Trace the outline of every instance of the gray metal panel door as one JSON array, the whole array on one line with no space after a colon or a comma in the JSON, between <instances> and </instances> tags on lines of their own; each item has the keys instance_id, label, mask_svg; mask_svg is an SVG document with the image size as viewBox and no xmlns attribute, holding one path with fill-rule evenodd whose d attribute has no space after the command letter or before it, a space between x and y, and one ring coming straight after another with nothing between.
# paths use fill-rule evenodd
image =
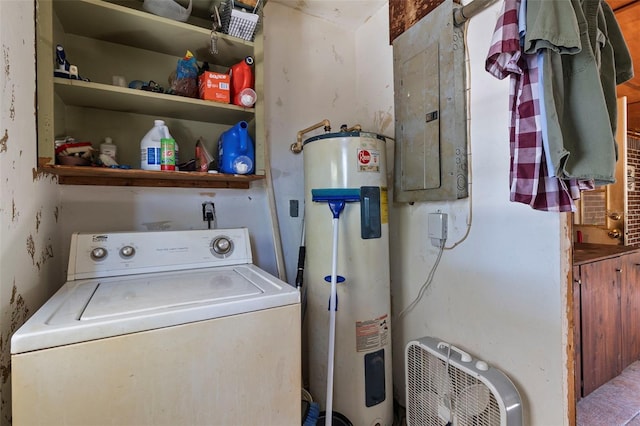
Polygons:
<instances>
[{"instance_id":1,"label":"gray metal panel door","mask_svg":"<svg viewBox=\"0 0 640 426\"><path fill-rule=\"evenodd\" d=\"M394 196L395 202L454 200L468 196L467 179L467 141L466 128L467 124L465 91L466 85L463 29L453 25L454 2L447 0L393 41L395 105L396 117L395 130L396 138Z\"/></svg>"}]
</instances>

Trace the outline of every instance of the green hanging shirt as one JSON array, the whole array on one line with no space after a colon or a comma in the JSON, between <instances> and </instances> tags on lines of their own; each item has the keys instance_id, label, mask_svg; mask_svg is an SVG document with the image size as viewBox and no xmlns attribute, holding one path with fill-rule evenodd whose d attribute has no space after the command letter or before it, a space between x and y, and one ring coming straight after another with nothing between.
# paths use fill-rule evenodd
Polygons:
<instances>
[{"instance_id":1,"label":"green hanging shirt","mask_svg":"<svg viewBox=\"0 0 640 426\"><path fill-rule=\"evenodd\" d=\"M613 12L604 0L527 0L527 30L524 42L524 52L530 54L543 54L543 85L549 148L552 164L558 177L567 179L594 180L596 184L606 184L615 182L616 143L614 137L617 117L616 100L616 85L634 77L631 57Z\"/></svg>"}]
</instances>

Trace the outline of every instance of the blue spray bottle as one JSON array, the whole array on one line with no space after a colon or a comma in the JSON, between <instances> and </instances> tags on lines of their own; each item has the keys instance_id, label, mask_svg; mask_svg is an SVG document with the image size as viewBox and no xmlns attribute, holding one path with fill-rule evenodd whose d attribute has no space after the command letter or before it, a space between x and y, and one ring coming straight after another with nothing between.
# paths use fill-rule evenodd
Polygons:
<instances>
[{"instance_id":1,"label":"blue spray bottle","mask_svg":"<svg viewBox=\"0 0 640 426\"><path fill-rule=\"evenodd\" d=\"M248 132L248 123L245 121L240 121L221 135L218 142L219 158L219 170L221 173L234 174L253 174L255 171L255 158L253 142Z\"/></svg>"}]
</instances>

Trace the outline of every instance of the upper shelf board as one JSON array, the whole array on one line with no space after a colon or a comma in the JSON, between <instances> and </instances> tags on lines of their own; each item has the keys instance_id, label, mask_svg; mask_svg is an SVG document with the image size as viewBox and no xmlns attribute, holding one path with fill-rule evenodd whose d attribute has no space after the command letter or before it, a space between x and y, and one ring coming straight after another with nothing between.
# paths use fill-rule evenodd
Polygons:
<instances>
[{"instance_id":1,"label":"upper shelf board","mask_svg":"<svg viewBox=\"0 0 640 426\"><path fill-rule=\"evenodd\" d=\"M145 11L133 9L140 6L141 2L130 2L132 7L128 7L100 0L53 0L54 10L65 32L77 35L180 57L184 56L186 45L198 60L228 66L238 62L247 56L253 55L254 43L217 32L218 55L210 53L211 37L211 29L185 23L154 15Z\"/></svg>"},{"instance_id":2,"label":"upper shelf board","mask_svg":"<svg viewBox=\"0 0 640 426\"><path fill-rule=\"evenodd\" d=\"M114 111L143 114L181 119L232 125L242 120L250 121L255 117L254 109L241 107L234 105L179 96L150 92L104 84L59 78L54 78L55 92L66 105L95 108Z\"/></svg>"}]
</instances>

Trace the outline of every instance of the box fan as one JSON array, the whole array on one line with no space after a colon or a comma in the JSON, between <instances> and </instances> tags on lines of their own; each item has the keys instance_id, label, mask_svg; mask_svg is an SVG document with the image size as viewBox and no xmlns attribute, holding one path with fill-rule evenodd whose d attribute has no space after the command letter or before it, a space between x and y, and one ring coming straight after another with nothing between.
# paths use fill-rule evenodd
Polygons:
<instances>
[{"instance_id":1,"label":"box fan","mask_svg":"<svg viewBox=\"0 0 640 426\"><path fill-rule=\"evenodd\" d=\"M433 337L426 337L409 342L406 347L406 417L408 426L519 426L523 424L523 419L521 399L517 389L505 374L450 344Z\"/></svg>"}]
</instances>

